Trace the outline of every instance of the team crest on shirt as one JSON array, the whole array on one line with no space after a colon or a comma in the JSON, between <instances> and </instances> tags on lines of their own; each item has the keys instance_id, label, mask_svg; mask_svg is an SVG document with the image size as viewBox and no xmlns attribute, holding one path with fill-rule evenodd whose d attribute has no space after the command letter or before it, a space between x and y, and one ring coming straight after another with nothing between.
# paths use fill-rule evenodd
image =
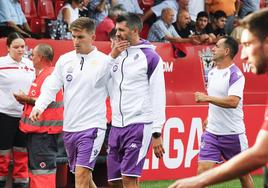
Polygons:
<instances>
[{"instance_id":1,"label":"team crest on shirt","mask_svg":"<svg viewBox=\"0 0 268 188\"><path fill-rule=\"evenodd\" d=\"M67 74L66 79L67 82L71 82L73 78L74 77L70 74Z\"/></svg>"},{"instance_id":2,"label":"team crest on shirt","mask_svg":"<svg viewBox=\"0 0 268 188\"><path fill-rule=\"evenodd\" d=\"M139 54L137 54L134 56L134 60L137 60L139 58Z\"/></svg>"},{"instance_id":3,"label":"team crest on shirt","mask_svg":"<svg viewBox=\"0 0 268 188\"><path fill-rule=\"evenodd\" d=\"M226 77L228 74L228 72L225 72L223 75L223 77Z\"/></svg>"},{"instance_id":4,"label":"team crest on shirt","mask_svg":"<svg viewBox=\"0 0 268 188\"><path fill-rule=\"evenodd\" d=\"M113 68L113 72L116 72L118 69L118 65L114 65Z\"/></svg>"}]
</instances>

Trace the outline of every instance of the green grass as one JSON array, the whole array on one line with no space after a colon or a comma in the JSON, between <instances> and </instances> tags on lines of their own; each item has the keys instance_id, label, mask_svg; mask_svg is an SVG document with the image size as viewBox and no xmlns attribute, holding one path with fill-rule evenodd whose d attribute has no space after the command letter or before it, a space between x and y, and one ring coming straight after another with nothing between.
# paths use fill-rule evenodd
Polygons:
<instances>
[{"instance_id":1,"label":"green grass","mask_svg":"<svg viewBox=\"0 0 268 188\"><path fill-rule=\"evenodd\" d=\"M170 181L149 181L141 182L141 188L165 188L169 186L173 181L168 180ZM232 181L231 181L216 185L212 186L209 187L211 188L241 188L240 181L238 180L234 180ZM263 180L262 176L253 176L254 186L254 187L259 188L263 187Z\"/></svg>"}]
</instances>

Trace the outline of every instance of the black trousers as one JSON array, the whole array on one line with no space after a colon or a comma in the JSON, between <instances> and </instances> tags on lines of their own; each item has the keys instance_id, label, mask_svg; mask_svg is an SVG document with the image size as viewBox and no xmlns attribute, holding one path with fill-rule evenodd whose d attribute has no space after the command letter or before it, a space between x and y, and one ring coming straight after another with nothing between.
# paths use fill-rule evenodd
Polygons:
<instances>
[{"instance_id":1,"label":"black trousers","mask_svg":"<svg viewBox=\"0 0 268 188\"><path fill-rule=\"evenodd\" d=\"M23 132L19 130L19 124L20 118L12 117L2 113L0 113L0 150L6 150L10 149L14 146L19 147L26 147L26 136Z\"/></svg>"}]
</instances>

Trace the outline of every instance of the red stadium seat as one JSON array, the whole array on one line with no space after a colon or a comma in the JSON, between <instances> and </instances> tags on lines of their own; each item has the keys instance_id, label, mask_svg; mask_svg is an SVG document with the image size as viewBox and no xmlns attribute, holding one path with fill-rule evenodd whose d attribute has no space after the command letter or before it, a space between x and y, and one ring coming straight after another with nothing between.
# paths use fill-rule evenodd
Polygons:
<instances>
[{"instance_id":1,"label":"red stadium seat","mask_svg":"<svg viewBox=\"0 0 268 188\"><path fill-rule=\"evenodd\" d=\"M34 33L39 33L37 34L45 33L45 28L46 30L45 24L45 20L40 18L32 18L31 21L31 25L30 23L31 29L31 31Z\"/></svg>"},{"instance_id":2,"label":"red stadium seat","mask_svg":"<svg viewBox=\"0 0 268 188\"><path fill-rule=\"evenodd\" d=\"M57 0L55 3L55 12L57 17L59 12L59 10L64 6L64 2L66 1L61 0Z\"/></svg>"},{"instance_id":3,"label":"red stadium seat","mask_svg":"<svg viewBox=\"0 0 268 188\"><path fill-rule=\"evenodd\" d=\"M155 1L156 0L139 0L139 4L142 10L143 9L145 11L149 9L154 5Z\"/></svg>"},{"instance_id":4,"label":"red stadium seat","mask_svg":"<svg viewBox=\"0 0 268 188\"><path fill-rule=\"evenodd\" d=\"M54 19L55 17L55 13L53 4L52 0L38 0L38 13L40 18L47 19Z\"/></svg>"},{"instance_id":5,"label":"red stadium seat","mask_svg":"<svg viewBox=\"0 0 268 188\"><path fill-rule=\"evenodd\" d=\"M264 8L268 5L266 5L266 0L260 0L260 8Z\"/></svg>"},{"instance_id":6,"label":"red stadium seat","mask_svg":"<svg viewBox=\"0 0 268 188\"><path fill-rule=\"evenodd\" d=\"M24 13L26 18L30 18L38 16L37 15L36 6L34 0L21 0L20 3L21 3L21 7Z\"/></svg>"}]
</instances>

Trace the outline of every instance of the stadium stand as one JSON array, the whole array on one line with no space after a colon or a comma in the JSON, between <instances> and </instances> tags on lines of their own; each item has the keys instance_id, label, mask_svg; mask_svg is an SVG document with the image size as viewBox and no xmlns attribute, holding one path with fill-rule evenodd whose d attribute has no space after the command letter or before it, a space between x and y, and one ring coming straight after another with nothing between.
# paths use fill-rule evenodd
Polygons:
<instances>
[{"instance_id":1,"label":"stadium stand","mask_svg":"<svg viewBox=\"0 0 268 188\"><path fill-rule=\"evenodd\" d=\"M52 1L53 0L38 0L38 15L40 18L47 19L55 19L56 16L55 15L54 5Z\"/></svg>"},{"instance_id":2,"label":"stadium stand","mask_svg":"<svg viewBox=\"0 0 268 188\"><path fill-rule=\"evenodd\" d=\"M22 0L21 1L20 0L21 6L26 18L28 18L37 17L37 13L36 6L34 0Z\"/></svg>"}]
</instances>

